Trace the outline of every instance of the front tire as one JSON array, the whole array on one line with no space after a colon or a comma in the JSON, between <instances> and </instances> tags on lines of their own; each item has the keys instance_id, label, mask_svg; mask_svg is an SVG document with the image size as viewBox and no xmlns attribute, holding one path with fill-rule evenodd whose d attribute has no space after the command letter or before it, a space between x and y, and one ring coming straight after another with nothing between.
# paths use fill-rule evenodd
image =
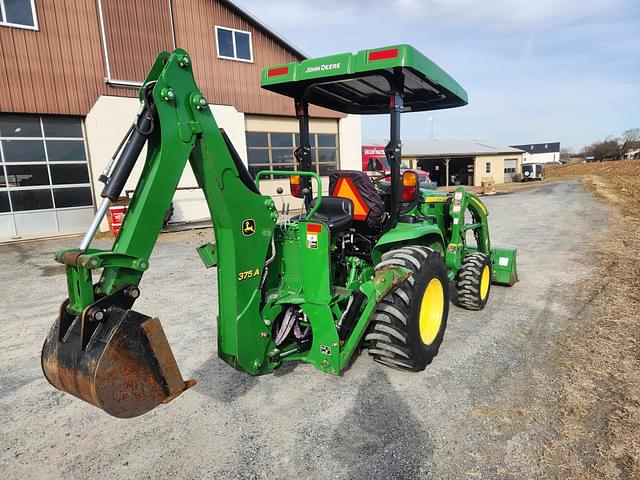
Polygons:
<instances>
[{"instance_id":1,"label":"front tire","mask_svg":"<svg viewBox=\"0 0 640 480\"><path fill-rule=\"evenodd\" d=\"M407 246L385 253L376 268L388 266L399 266L412 270L413 274L397 288L389 293L382 299L373 315L365 340L369 346L369 353L376 361L392 368L415 371L421 371L429 364L437 354L443 339L447 321L449 305L449 295L447 271L442 255L428 248L420 246Z\"/></svg>"},{"instance_id":2,"label":"front tire","mask_svg":"<svg viewBox=\"0 0 640 480\"><path fill-rule=\"evenodd\" d=\"M492 272L491 269L491 261L488 255L480 252L475 252L465 256L458 274L456 285L456 304L465 309L478 311L484 308L488 300L490 292Z\"/></svg>"}]
</instances>

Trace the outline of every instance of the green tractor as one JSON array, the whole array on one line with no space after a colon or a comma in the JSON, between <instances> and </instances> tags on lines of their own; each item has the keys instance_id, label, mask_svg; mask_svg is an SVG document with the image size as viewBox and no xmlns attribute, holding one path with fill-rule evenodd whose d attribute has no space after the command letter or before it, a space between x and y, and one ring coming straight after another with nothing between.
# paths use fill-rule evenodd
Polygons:
<instances>
[{"instance_id":1,"label":"green tractor","mask_svg":"<svg viewBox=\"0 0 640 480\"><path fill-rule=\"evenodd\" d=\"M491 284L512 285L517 281L515 249L490 248L487 210L479 198L461 189L451 193L421 190L415 172L400 172L400 113L457 107L467 104L467 94L451 77L413 47L401 45L268 67L262 73L262 87L294 99L300 131L296 171L261 171L253 179L224 131L218 128L205 99L195 83L190 56L182 49L160 54L140 90L141 110L103 176L102 202L79 248L57 252L55 259L66 266L68 294L41 350L44 375L54 387L76 396L117 417L135 417L172 400L196 382L183 379L158 319L133 311L141 277L149 267L149 259L182 172L188 161L207 200L216 241L197 248L205 267L218 267L218 354L228 365L252 375L271 373L285 362L306 362L323 372L340 375L360 349L366 348L376 361L394 368L422 371L438 353L446 328L451 290L459 306L480 311L488 301ZM390 140L385 150L391 168L390 181L373 183L362 171L335 171L329 177L328 195L323 195L322 179L313 171L309 135L309 104L354 114L390 114ZM110 204L117 200L145 143L147 147L146 162L118 236L110 250L90 249L90 244ZM299 197L303 208L298 214L282 216L272 198L260 193L260 180L267 176L289 177L292 196ZM102 270L95 284L92 272Z\"/></svg>"}]
</instances>

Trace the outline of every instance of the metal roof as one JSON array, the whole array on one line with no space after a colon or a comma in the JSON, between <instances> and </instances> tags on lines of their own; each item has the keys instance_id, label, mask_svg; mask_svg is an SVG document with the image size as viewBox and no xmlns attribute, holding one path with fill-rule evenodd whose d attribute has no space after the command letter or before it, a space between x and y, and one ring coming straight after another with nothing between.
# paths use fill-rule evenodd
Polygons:
<instances>
[{"instance_id":1,"label":"metal roof","mask_svg":"<svg viewBox=\"0 0 640 480\"><path fill-rule=\"evenodd\" d=\"M511 147L516 148L525 151L531 154L548 153L555 153L560 152L560 142L549 142L545 143L529 144L515 145Z\"/></svg>"},{"instance_id":2,"label":"metal roof","mask_svg":"<svg viewBox=\"0 0 640 480\"><path fill-rule=\"evenodd\" d=\"M481 140L402 140L402 156L430 157L453 157L482 155L503 154L520 154L524 152L520 149L499 145L494 143ZM366 145L385 145L387 141L372 141L370 142L362 142Z\"/></svg>"},{"instance_id":3,"label":"metal roof","mask_svg":"<svg viewBox=\"0 0 640 480\"><path fill-rule=\"evenodd\" d=\"M242 7L238 6L236 2L229 0L219 0L219 1L235 11L242 16L243 16L250 22L254 24L281 43L287 48L303 59L308 58L308 55L270 27L260 20L254 15Z\"/></svg>"}]
</instances>

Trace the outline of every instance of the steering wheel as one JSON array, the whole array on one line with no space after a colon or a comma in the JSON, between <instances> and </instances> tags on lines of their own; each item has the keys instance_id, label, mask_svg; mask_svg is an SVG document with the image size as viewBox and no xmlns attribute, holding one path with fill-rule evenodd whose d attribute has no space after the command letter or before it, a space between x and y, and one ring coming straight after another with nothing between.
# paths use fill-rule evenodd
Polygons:
<instances>
[{"instance_id":1,"label":"steering wheel","mask_svg":"<svg viewBox=\"0 0 640 480\"><path fill-rule=\"evenodd\" d=\"M388 173L376 178L372 181L373 185L381 196L391 195L392 189L391 182L382 182L387 178L391 177L391 173ZM401 214L405 213L413 208L416 204L420 195L419 193L415 200L410 202L400 202L401 207L400 212Z\"/></svg>"},{"instance_id":2,"label":"steering wheel","mask_svg":"<svg viewBox=\"0 0 640 480\"><path fill-rule=\"evenodd\" d=\"M382 182L387 178L391 177L390 172L381 176L375 178L371 180L378 193L382 194L386 194L390 193L391 187L390 182Z\"/></svg>"}]
</instances>

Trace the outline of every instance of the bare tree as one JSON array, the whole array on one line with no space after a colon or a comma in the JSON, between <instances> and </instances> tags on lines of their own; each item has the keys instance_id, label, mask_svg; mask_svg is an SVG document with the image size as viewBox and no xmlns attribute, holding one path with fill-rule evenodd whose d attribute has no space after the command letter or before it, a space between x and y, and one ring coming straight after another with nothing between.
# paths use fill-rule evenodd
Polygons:
<instances>
[{"instance_id":1,"label":"bare tree","mask_svg":"<svg viewBox=\"0 0 640 480\"><path fill-rule=\"evenodd\" d=\"M584 157L593 157L593 160L597 161L612 160L618 159L620 154L620 145L617 139L609 137L602 141L591 144L583 149L583 153Z\"/></svg>"},{"instance_id":2,"label":"bare tree","mask_svg":"<svg viewBox=\"0 0 640 480\"><path fill-rule=\"evenodd\" d=\"M592 157L592 160L598 161L609 160L619 160L624 158L624 155L633 149L640 149L640 128L632 128L623 132L620 138L609 136L605 139L587 146L582 149L582 155L586 158Z\"/></svg>"}]
</instances>

